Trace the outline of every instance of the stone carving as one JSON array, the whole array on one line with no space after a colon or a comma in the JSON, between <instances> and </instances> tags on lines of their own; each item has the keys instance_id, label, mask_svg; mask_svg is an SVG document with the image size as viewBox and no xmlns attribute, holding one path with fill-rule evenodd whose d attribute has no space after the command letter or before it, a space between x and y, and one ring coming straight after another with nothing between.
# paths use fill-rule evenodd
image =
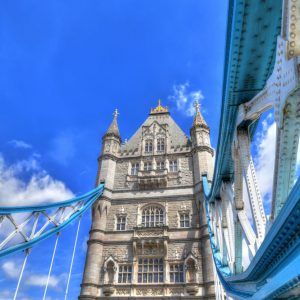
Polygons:
<instances>
[{"instance_id":1,"label":"stone carving","mask_svg":"<svg viewBox=\"0 0 300 300\"><path fill-rule=\"evenodd\" d=\"M181 295L183 293L183 289L181 288L173 287L168 289L168 294L173 295Z\"/></svg>"},{"instance_id":2,"label":"stone carving","mask_svg":"<svg viewBox=\"0 0 300 300\"><path fill-rule=\"evenodd\" d=\"M155 296L162 295L163 293L163 288L159 288L157 287L155 288L139 288L136 290L136 294L138 295L145 296Z\"/></svg>"},{"instance_id":3,"label":"stone carving","mask_svg":"<svg viewBox=\"0 0 300 300\"><path fill-rule=\"evenodd\" d=\"M158 229L160 230L139 230L137 231L137 235L140 237L148 237L159 236L163 236L164 230L162 229Z\"/></svg>"},{"instance_id":4,"label":"stone carving","mask_svg":"<svg viewBox=\"0 0 300 300\"><path fill-rule=\"evenodd\" d=\"M145 247L140 247L140 245L137 249L137 254L140 255L163 255L164 253L164 249L155 245L152 246L150 245Z\"/></svg>"},{"instance_id":5,"label":"stone carving","mask_svg":"<svg viewBox=\"0 0 300 300\"><path fill-rule=\"evenodd\" d=\"M130 288L117 288L115 293L117 294L115 295L125 295L123 296L128 295L130 294Z\"/></svg>"}]
</instances>

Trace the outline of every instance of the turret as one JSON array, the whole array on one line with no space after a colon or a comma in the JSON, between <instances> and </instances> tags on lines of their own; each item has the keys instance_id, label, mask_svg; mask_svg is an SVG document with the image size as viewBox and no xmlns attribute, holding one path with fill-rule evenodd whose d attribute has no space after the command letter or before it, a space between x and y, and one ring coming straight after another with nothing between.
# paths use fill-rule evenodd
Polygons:
<instances>
[{"instance_id":1,"label":"turret","mask_svg":"<svg viewBox=\"0 0 300 300\"><path fill-rule=\"evenodd\" d=\"M88 244L87 257L85 265L85 269L83 278L81 294L86 299L95 299L95 296L88 296L98 294L98 289L97 285L99 284L101 271L101 266L103 262L100 254L103 252L103 232L106 228L107 218L111 204L110 200L107 196L107 192L113 189L114 178L115 174L117 156L120 150L121 139L117 122L118 113L117 108L113 115L114 117L112 122L102 139L102 149L101 154L98 159L98 168L96 184L97 186L101 182L105 182L105 188L104 193L94 204L92 210L92 227L90 232L90 236Z\"/></svg>"},{"instance_id":2,"label":"turret","mask_svg":"<svg viewBox=\"0 0 300 300\"><path fill-rule=\"evenodd\" d=\"M195 114L192 126L190 132L193 150L193 159L195 184L199 185L202 175L206 174L208 176L208 180L212 180L213 164L213 150L210 143L210 130L202 115L200 111L200 106L198 100L195 103Z\"/></svg>"},{"instance_id":3,"label":"turret","mask_svg":"<svg viewBox=\"0 0 300 300\"><path fill-rule=\"evenodd\" d=\"M121 143L121 139L119 130L117 120L119 114L117 108L113 115L113 120L109 127L107 131L102 138L102 151L100 156L98 160L99 162L98 167L97 186L101 182L105 181L105 186L108 190L113 188L114 174L115 176L116 160L117 156L120 150Z\"/></svg>"}]
</instances>

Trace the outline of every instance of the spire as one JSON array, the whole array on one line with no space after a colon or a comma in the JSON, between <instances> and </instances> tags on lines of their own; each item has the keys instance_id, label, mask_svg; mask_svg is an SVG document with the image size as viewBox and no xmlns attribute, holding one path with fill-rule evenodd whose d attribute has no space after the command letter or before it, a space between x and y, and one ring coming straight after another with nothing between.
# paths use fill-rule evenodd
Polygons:
<instances>
[{"instance_id":1,"label":"spire","mask_svg":"<svg viewBox=\"0 0 300 300\"><path fill-rule=\"evenodd\" d=\"M195 114L193 124L192 128L193 127L197 126L204 127L208 128L208 126L203 117L200 111L200 105L198 100L197 99L194 103L195 110Z\"/></svg>"},{"instance_id":2,"label":"spire","mask_svg":"<svg viewBox=\"0 0 300 300\"><path fill-rule=\"evenodd\" d=\"M112 122L109 127L105 135L106 136L110 136L112 135L117 137L120 138L120 134L117 121L117 116L118 118L119 113L117 109L116 108L113 114L114 117Z\"/></svg>"}]
</instances>

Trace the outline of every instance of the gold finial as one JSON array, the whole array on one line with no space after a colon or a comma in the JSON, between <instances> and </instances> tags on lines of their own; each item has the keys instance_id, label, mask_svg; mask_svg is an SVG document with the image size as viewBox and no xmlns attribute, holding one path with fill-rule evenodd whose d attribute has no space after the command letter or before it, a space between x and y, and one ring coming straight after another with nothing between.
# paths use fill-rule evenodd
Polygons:
<instances>
[{"instance_id":1,"label":"gold finial","mask_svg":"<svg viewBox=\"0 0 300 300\"><path fill-rule=\"evenodd\" d=\"M161 101L162 100L158 99L158 104L156 108L152 109L151 108L150 114L164 113L168 113L168 109L167 105L166 107L164 107L161 105Z\"/></svg>"},{"instance_id":2,"label":"gold finial","mask_svg":"<svg viewBox=\"0 0 300 300\"><path fill-rule=\"evenodd\" d=\"M117 118L119 114L118 109L116 108L113 114L114 118Z\"/></svg>"}]
</instances>

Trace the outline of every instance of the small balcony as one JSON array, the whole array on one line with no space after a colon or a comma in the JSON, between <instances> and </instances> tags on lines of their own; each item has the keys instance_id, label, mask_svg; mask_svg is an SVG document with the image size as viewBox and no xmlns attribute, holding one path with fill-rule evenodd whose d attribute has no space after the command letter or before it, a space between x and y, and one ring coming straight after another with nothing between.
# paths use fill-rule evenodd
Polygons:
<instances>
[{"instance_id":1,"label":"small balcony","mask_svg":"<svg viewBox=\"0 0 300 300\"><path fill-rule=\"evenodd\" d=\"M167 169L163 169L159 170L141 170L138 172L137 179L138 185L140 189L149 189L162 188L167 186L167 179L168 173Z\"/></svg>"}]
</instances>

